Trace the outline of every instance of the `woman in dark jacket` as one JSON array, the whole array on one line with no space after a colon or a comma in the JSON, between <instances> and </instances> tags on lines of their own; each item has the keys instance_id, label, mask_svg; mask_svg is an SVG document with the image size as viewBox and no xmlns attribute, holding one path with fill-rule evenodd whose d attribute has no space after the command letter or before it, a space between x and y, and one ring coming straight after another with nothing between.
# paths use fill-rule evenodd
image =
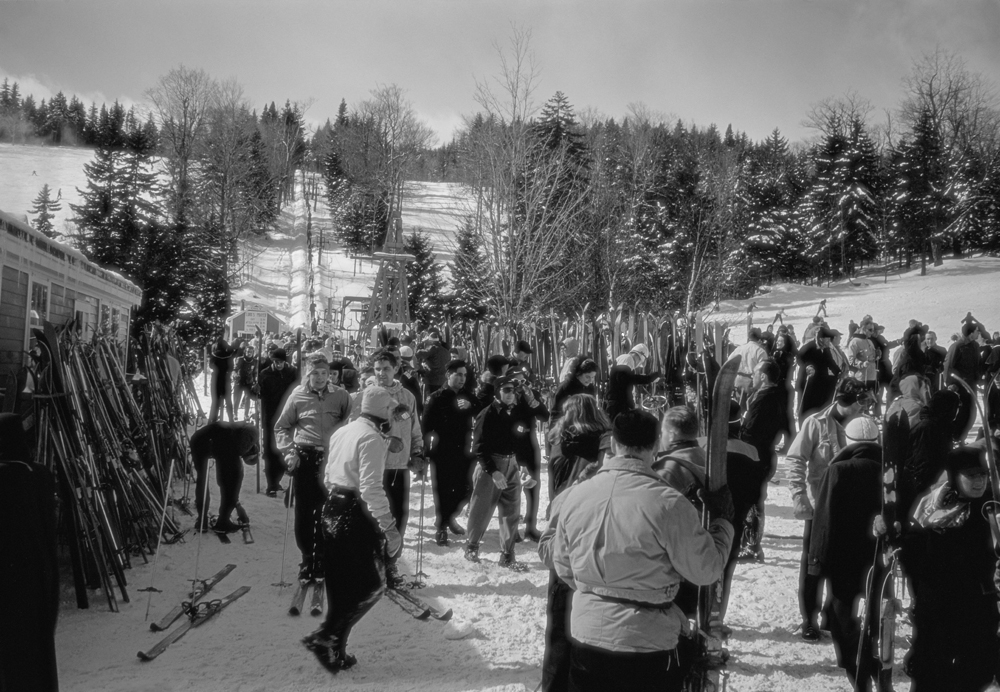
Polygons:
<instances>
[{"instance_id":1,"label":"woman in dark jacket","mask_svg":"<svg viewBox=\"0 0 1000 692\"><path fill-rule=\"evenodd\" d=\"M582 394L593 396L596 400L597 392L595 383L598 367L595 361L589 358L583 358L578 361L573 370L570 378L561 384L555 393L553 406L551 407L549 425L553 427L563 414L563 407L567 399L573 395Z\"/></svg>"}]
</instances>

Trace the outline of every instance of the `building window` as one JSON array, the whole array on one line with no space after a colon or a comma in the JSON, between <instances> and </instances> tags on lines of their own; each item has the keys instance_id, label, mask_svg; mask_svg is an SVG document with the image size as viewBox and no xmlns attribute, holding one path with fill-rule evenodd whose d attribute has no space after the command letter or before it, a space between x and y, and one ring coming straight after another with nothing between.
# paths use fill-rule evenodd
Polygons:
<instances>
[{"instance_id":1,"label":"building window","mask_svg":"<svg viewBox=\"0 0 1000 692\"><path fill-rule=\"evenodd\" d=\"M42 327L48 316L48 288L46 285L33 282L31 294L31 324L35 327Z\"/></svg>"}]
</instances>

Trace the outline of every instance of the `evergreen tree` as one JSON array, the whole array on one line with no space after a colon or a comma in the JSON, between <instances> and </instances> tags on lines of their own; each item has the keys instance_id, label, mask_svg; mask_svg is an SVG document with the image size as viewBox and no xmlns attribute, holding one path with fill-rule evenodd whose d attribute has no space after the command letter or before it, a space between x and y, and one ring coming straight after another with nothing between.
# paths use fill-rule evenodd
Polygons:
<instances>
[{"instance_id":1,"label":"evergreen tree","mask_svg":"<svg viewBox=\"0 0 1000 692\"><path fill-rule=\"evenodd\" d=\"M893 200L896 211L896 221L901 237L907 242L907 255L921 253L921 274L926 273L926 259L932 243L940 242L949 220L950 201L947 194L948 175L944 151L930 112L925 110L914 125L911 138L903 142L896 157L895 176L896 180Z\"/></svg>"},{"instance_id":2,"label":"evergreen tree","mask_svg":"<svg viewBox=\"0 0 1000 692\"><path fill-rule=\"evenodd\" d=\"M424 328L441 321L447 311L441 267L435 260L432 246L427 235L417 230L404 240L404 252L414 255L416 259L406 265L406 272L410 318Z\"/></svg>"},{"instance_id":3,"label":"evergreen tree","mask_svg":"<svg viewBox=\"0 0 1000 692\"><path fill-rule=\"evenodd\" d=\"M51 198L51 192L48 184L44 184L34 201L33 206L29 213L37 216L34 221L34 228L39 231L49 238L55 239L61 235L56 232L52 223L55 213L61 210L62 206L58 201Z\"/></svg>"},{"instance_id":4,"label":"evergreen tree","mask_svg":"<svg viewBox=\"0 0 1000 692\"><path fill-rule=\"evenodd\" d=\"M450 302L454 307L455 316L461 320L479 320L487 317L486 296L486 286L489 279L487 267L482 255L479 238L475 231L475 227L472 219L466 219L459 230L456 240L457 244L451 271L453 291Z\"/></svg>"}]
</instances>

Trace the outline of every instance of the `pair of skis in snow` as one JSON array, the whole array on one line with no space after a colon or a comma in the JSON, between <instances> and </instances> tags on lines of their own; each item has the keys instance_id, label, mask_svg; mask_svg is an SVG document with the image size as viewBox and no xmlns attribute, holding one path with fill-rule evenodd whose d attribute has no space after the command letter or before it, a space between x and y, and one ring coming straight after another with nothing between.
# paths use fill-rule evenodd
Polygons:
<instances>
[{"instance_id":1,"label":"pair of skis in snow","mask_svg":"<svg viewBox=\"0 0 1000 692\"><path fill-rule=\"evenodd\" d=\"M297 616L301 614L309 591L312 590L312 595L310 603L310 614L314 616L318 616L322 614L323 610L324 596L325 592L323 580L300 580L293 598L292 603L289 609L289 614L293 616Z\"/></svg>"},{"instance_id":2,"label":"pair of skis in snow","mask_svg":"<svg viewBox=\"0 0 1000 692\"><path fill-rule=\"evenodd\" d=\"M148 651L138 651L137 656L144 662L151 661L160 655L173 643L180 639L190 630L200 626L217 615L221 611L250 591L250 586L242 586L224 598L207 602L199 600L237 567L230 563L214 575L198 583L189 595L190 601L186 601L178 605L159 621L150 625L150 629L155 632L165 631L182 615L186 614L189 618Z\"/></svg>"},{"instance_id":3,"label":"pair of skis in snow","mask_svg":"<svg viewBox=\"0 0 1000 692\"><path fill-rule=\"evenodd\" d=\"M401 607L403 611L409 614L415 619L425 621L431 618L441 621L447 621L451 619L454 612L450 609L443 612L413 594L411 590L406 588L390 588L385 589L388 598Z\"/></svg>"}]
</instances>

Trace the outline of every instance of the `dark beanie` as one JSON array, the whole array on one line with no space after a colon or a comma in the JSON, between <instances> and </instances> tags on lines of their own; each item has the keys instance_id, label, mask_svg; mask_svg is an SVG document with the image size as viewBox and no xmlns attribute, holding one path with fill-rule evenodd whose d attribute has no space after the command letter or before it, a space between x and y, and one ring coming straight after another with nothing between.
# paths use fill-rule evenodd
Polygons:
<instances>
[{"instance_id":1,"label":"dark beanie","mask_svg":"<svg viewBox=\"0 0 1000 692\"><path fill-rule=\"evenodd\" d=\"M987 470L981 460L981 448L966 446L962 446L948 452L945 462L945 466L948 472L949 478L953 483L956 475L962 471L970 469L977 469L983 472Z\"/></svg>"},{"instance_id":2,"label":"dark beanie","mask_svg":"<svg viewBox=\"0 0 1000 692\"><path fill-rule=\"evenodd\" d=\"M962 332L963 336L967 337L971 335L978 330L977 324L970 322L964 324L962 328Z\"/></svg>"}]
</instances>

